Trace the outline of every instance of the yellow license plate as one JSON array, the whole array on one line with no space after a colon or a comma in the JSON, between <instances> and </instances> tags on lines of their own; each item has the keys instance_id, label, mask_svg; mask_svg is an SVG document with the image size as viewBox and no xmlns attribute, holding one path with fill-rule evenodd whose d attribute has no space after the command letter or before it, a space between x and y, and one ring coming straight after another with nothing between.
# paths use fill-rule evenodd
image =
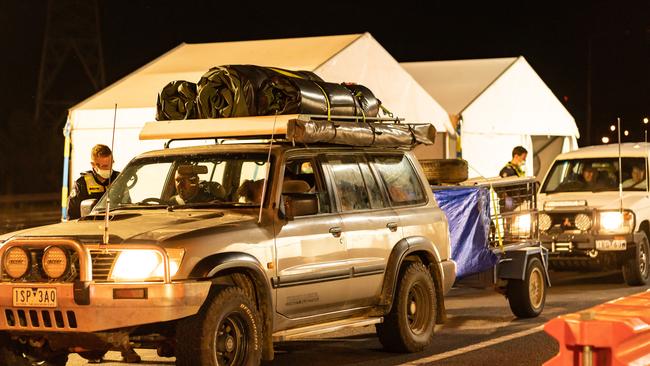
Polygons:
<instances>
[{"instance_id":1,"label":"yellow license plate","mask_svg":"<svg viewBox=\"0 0 650 366\"><path fill-rule=\"evenodd\" d=\"M57 292L55 288L13 288L13 306L20 307L57 307Z\"/></svg>"}]
</instances>

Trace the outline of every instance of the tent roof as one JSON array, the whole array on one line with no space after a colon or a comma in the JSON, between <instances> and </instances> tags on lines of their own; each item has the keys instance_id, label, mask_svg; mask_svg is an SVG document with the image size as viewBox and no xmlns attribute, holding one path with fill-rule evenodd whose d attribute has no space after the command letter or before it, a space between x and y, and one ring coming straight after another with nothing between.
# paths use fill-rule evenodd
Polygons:
<instances>
[{"instance_id":1,"label":"tent roof","mask_svg":"<svg viewBox=\"0 0 650 366\"><path fill-rule=\"evenodd\" d=\"M401 64L450 115L463 115L463 130L476 133L572 136L578 137L579 133L573 117L524 58L520 57L445 61L415 62Z\"/></svg>"},{"instance_id":2,"label":"tent roof","mask_svg":"<svg viewBox=\"0 0 650 366\"><path fill-rule=\"evenodd\" d=\"M454 134L447 112L400 65L369 33L358 34L280 39L199 44L182 44L166 53L70 109L71 111L105 109L113 109L116 103L119 108L155 108L158 93L169 81L184 80L195 82L212 67L219 65L244 64L279 67L291 70L304 70L313 71L325 80L331 82L354 82L368 87L386 107L398 117L405 118L407 122L431 123L440 131Z\"/></svg>"},{"instance_id":3,"label":"tent roof","mask_svg":"<svg viewBox=\"0 0 650 366\"><path fill-rule=\"evenodd\" d=\"M516 57L505 58L460 60L400 63L424 88L434 98L450 113L459 114L510 66L518 59Z\"/></svg>"},{"instance_id":4,"label":"tent roof","mask_svg":"<svg viewBox=\"0 0 650 366\"><path fill-rule=\"evenodd\" d=\"M183 43L94 95L76 105L71 109L111 109L117 103L119 108L133 108L155 106L157 95L164 85L173 80L186 80L195 82L213 66L233 64L250 64L264 66L273 66L299 70L314 70L322 63L359 38L361 34L264 40L194 44Z\"/></svg>"}]
</instances>

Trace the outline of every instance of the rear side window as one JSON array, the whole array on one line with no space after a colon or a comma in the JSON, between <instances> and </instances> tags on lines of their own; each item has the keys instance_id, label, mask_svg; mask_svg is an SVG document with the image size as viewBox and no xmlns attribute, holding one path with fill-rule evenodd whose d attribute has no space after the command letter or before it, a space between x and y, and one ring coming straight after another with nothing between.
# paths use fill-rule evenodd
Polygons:
<instances>
[{"instance_id":1,"label":"rear side window","mask_svg":"<svg viewBox=\"0 0 650 366\"><path fill-rule=\"evenodd\" d=\"M422 187L412 166L405 155L393 155L391 156L374 156L372 159L373 165L379 174L386 187L391 203L396 206L419 204L425 202L426 198L422 189Z\"/></svg>"},{"instance_id":2,"label":"rear side window","mask_svg":"<svg viewBox=\"0 0 650 366\"><path fill-rule=\"evenodd\" d=\"M332 174L335 189L339 202L341 211L349 211L379 208L384 206L379 187L366 162L363 157L350 155L344 156L327 156L327 160Z\"/></svg>"}]
</instances>

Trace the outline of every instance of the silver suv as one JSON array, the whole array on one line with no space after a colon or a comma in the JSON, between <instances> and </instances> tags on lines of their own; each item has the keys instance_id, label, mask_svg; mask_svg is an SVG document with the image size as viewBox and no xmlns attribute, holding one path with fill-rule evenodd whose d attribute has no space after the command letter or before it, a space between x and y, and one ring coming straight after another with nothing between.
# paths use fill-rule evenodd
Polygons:
<instances>
[{"instance_id":1,"label":"silver suv","mask_svg":"<svg viewBox=\"0 0 650 366\"><path fill-rule=\"evenodd\" d=\"M290 144L241 143L167 149L145 153L131 161L90 213L79 220L12 233L1 237L2 279L0 283L0 365L31 365L35 360L63 366L69 353L76 352L87 358L98 358L108 350L128 351L130 347L155 348L161 356L175 356L177 365L250 365L273 358L273 341L321 333L347 327L375 324L380 342L389 350L411 352L419 351L431 344L435 325L445 320L444 295L455 281L455 264L451 259L447 221L434 198L420 165L408 149L321 146L299 147ZM103 243L105 214L108 208L107 243Z\"/></svg>"}]
</instances>

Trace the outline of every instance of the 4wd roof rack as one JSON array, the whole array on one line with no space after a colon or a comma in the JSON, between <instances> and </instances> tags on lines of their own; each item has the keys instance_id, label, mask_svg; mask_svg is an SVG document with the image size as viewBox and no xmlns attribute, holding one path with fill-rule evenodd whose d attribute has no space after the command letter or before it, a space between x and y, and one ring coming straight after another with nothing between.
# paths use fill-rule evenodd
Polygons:
<instances>
[{"instance_id":1,"label":"4wd roof rack","mask_svg":"<svg viewBox=\"0 0 650 366\"><path fill-rule=\"evenodd\" d=\"M182 140L209 139L266 139L283 140L298 143L319 143L358 146L412 146L418 144L433 144L435 137L435 128L430 124L402 123L403 119L395 118L362 117L354 116L334 116L294 114L284 115L206 119L163 121L147 122L140 133L140 140L157 139Z\"/></svg>"}]
</instances>

